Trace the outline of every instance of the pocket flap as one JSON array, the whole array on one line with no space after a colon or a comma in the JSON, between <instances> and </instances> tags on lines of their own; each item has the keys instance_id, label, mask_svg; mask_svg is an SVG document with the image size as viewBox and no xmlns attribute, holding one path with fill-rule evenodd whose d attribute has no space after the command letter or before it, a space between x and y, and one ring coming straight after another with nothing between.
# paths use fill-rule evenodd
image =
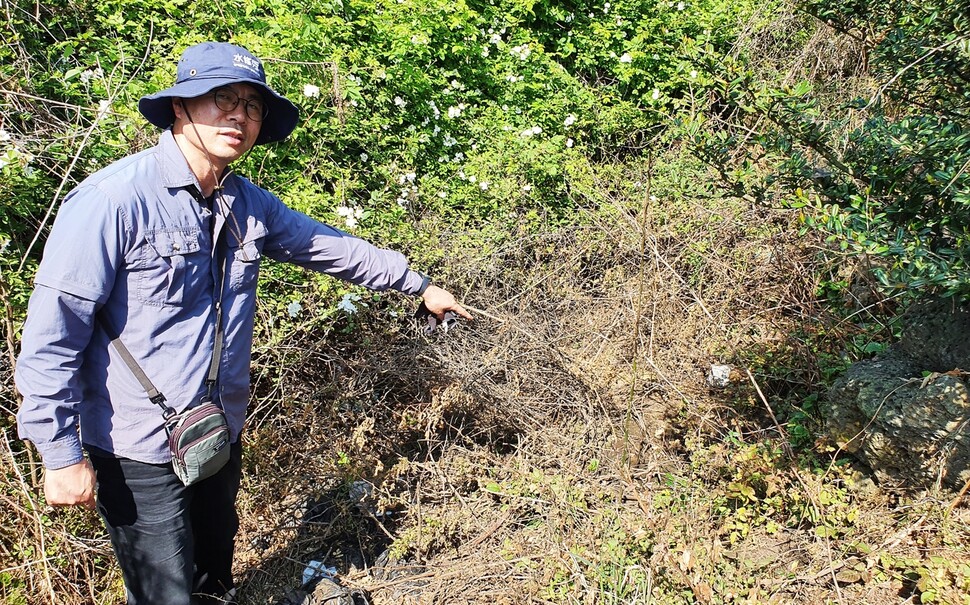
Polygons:
<instances>
[{"instance_id":1,"label":"pocket flap","mask_svg":"<svg viewBox=\"0 0 970 605\"><path fill-rule=\"evenodd\" d=\"M189 254L197 252L201 250L201 244L199 240L199 231L193 231L179 230L177 231L161 231L148 234L147 239L160 256L166 257Z\"/></svg>"}]
</instances>

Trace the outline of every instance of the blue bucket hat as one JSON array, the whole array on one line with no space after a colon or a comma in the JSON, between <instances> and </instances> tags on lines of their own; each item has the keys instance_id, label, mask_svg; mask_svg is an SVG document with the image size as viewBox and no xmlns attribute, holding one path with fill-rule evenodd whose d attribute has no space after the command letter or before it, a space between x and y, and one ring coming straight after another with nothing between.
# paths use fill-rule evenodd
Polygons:
<instances>
[{"instance_id":1,"label":"blue bucket hat","mask_svg":"<svg viewBox=\"0 0 970 605\"><path fill-rule=\"evenodd\" d=\"M268 110L255 144L263 144L283 140L294 130L298 120L298 110L293 103L267 86L262 62L245 48L227 43L205 42L185 49L177 66L177 76L175 86L140 98L139 110L150 123L161 128L167 128L174 123L175 117L171 102L172 97L194 98L205 94L219 87L236 83L250 84L260 90Z\"/></svg>"}]
</instances>

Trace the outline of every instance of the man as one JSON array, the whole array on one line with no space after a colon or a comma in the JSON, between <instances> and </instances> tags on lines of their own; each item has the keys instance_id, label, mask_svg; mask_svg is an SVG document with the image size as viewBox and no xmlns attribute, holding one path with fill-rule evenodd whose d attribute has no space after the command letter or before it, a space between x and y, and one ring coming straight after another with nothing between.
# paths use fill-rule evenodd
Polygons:
<instances>
[{"instance_id":1,"label":"man","mask_svg":"<svg viewBox=\"0 0 970 605\"><path fill-rule=\"evenodd\" d=\"M233 541L238 525L235 502L240 480L240 438L247 408L257 275L262 257L290 262L377 290L390 289L421 296L430 311L442 318L447 311L471 318L453 296L410 268L402 255L379 248L288 208L277 198L227 168L254 146L284 139L297 125L297 107L267 86L262 63L244 48L223 43L205 43L185 49L178 66L175 86L140 99L139 110L153 124L165 129L157 146L121 160L85 179L65 200L49 236L30 302L15 379L25 400L18 414L19 434L39 449L46 467L44 489L49 505L97 507L105 522L122 569L130 605L180 605L231 601ZM111 340L118 336L143 372L178 412L197 405L207 395L225 411L232 445L229 462L213 476L186 487L174 473L160 411ZM214 365L217 325L221 325L224 345ZM214 388L206 388L211 364L219 369Z\"/></svg>"}]
</instances>

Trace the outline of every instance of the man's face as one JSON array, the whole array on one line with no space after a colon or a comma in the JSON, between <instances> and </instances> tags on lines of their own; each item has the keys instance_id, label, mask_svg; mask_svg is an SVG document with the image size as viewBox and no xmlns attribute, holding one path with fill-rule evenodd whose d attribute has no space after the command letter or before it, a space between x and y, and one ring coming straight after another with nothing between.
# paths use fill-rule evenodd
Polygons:
<instances>
[{"instance_id":1,"label":"man's face","mask_svg":"<svg viewBox=\"0 0 970 605\"><path fill-rule=\"evenodd\" d=\"M222 168L243 155L254 145L262 124L261 118L265 116L263 99L257 88L246 84L238 83L218 88L205 95L190 99L174 99L173 106L176 117L176 126L197 151L208 156L213 163Z\"/></svg>"}]
</instances>

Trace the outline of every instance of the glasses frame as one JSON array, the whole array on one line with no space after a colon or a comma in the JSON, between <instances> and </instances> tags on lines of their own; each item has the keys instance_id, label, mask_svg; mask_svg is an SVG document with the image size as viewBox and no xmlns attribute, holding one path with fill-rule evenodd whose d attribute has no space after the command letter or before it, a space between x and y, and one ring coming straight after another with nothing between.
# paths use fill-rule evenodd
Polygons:
<instances>
[{"instance_id":1,"label":"glasses frame","mask_svg":"<svg viewBox=\"0 0 970 605\"><path fill-rule=\"evenodd\" d=\"M248 118L255 122L262 122L268 115L269 109L265 102L261 99L247 98L242 97L228 87L219 87L210 93L217 108L226 113L234 111L242 100L244 102L245 112ZM221 95L228 95L234 99L230 104L220 103L219 99Z\"/></svg>"}]
</instances>

